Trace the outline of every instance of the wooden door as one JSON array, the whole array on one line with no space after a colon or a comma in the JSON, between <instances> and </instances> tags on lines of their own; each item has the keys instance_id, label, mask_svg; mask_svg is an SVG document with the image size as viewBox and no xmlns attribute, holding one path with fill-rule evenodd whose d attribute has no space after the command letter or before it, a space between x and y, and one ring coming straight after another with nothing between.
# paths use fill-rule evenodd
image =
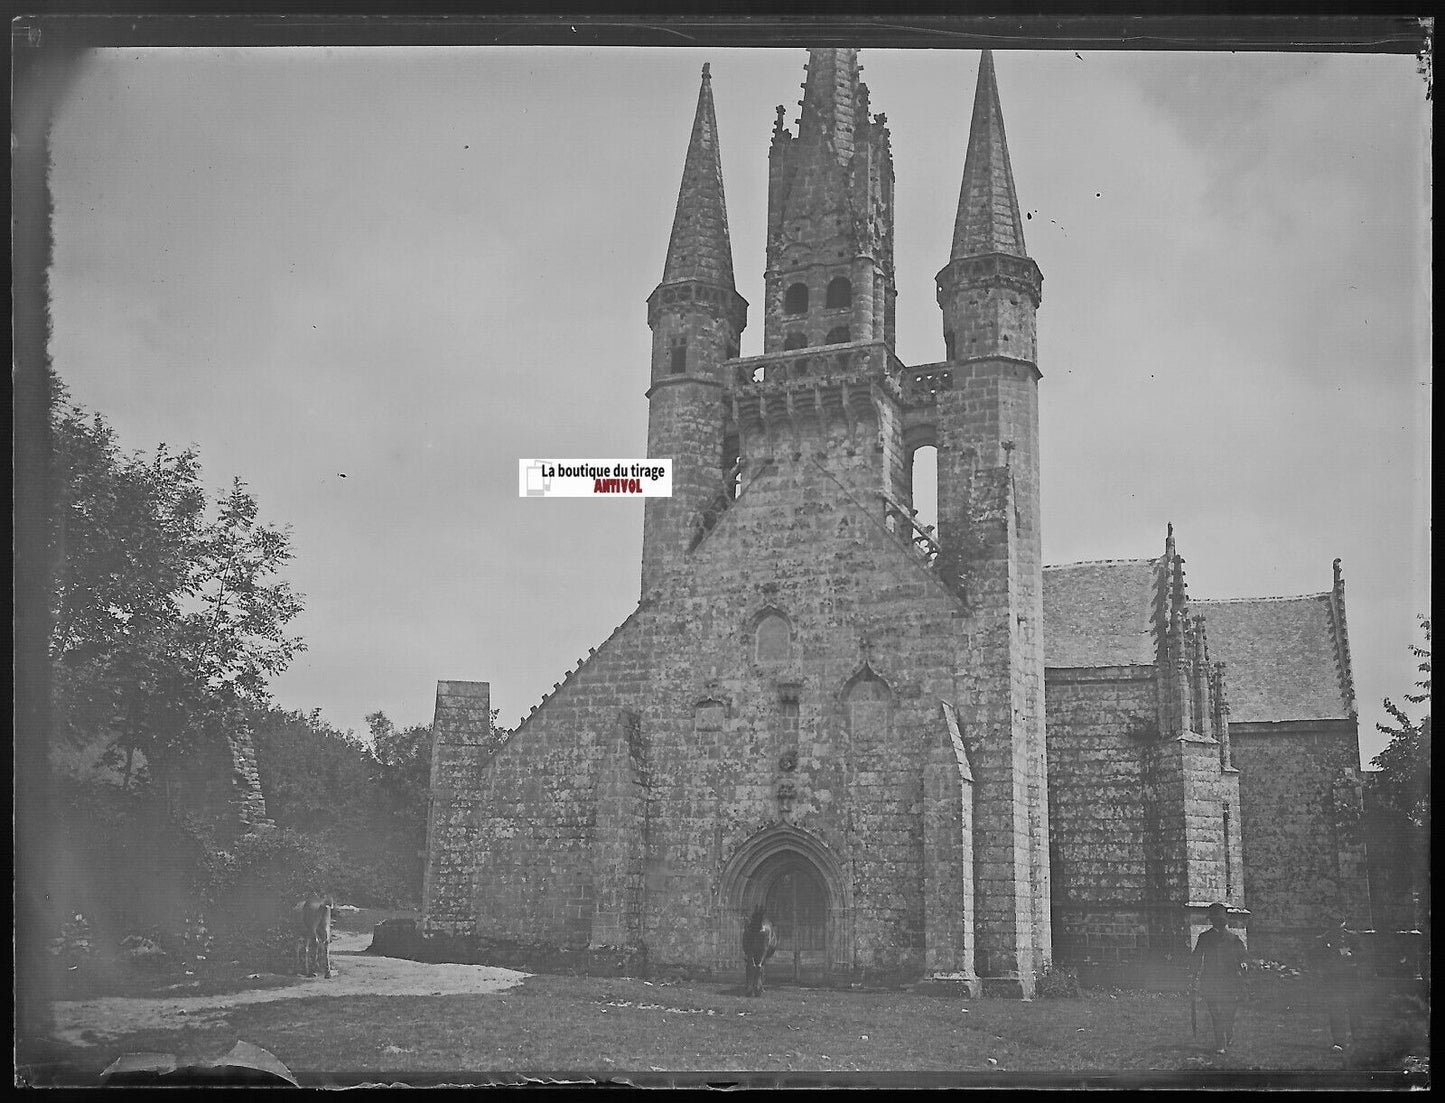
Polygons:
<instances>
[{"instance_id":1,"label":"wooden door","mask_svg":"<svg viewBox=\"0 0 1445 1103\"><path fill-rule=\"evenodd\" d=\"M827 941L828 898L824 882L810 869L799 864L781 874L769 888L765 908L778 933L778 949L769 970L771 974L799 981L817 979L826 974L828 966Z\"/></svg>"}]
</instances>

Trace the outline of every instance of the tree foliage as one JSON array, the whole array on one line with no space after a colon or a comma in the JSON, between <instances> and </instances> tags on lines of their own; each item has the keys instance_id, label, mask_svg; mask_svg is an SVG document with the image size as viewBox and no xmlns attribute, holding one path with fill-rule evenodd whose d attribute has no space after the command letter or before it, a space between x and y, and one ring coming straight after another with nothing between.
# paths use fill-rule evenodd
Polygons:
<instances>
[{"instance_id":1,"label":"tree foliage","mask_svg":"<svg viewBox=\"0 0 1445 1103\"><path fill-rule=\"evenodd\" d=\"M316 710L309 714L272 707L253 710L250 720L267 811L281 829L297 833L319 880L312 888L323 888L363 904L416 904L420 898L429 795L430 726L415 726L399 730L379 711L368 717L373 745L329 725Z\"/></svg>"},{"instance_id":2,"label":"tree foliage","mask_svg":"<svg viewBox=\"0 0 1445 1103\"><path fill-rule=\"evenodd\" d=\"M1367 776L1366 807L1369 812L1372 893L1376 896L1377 920L1425 930L1431 913L1429 864L1430 842L1430 718L1428 709L1431 667L1429 618L1420 617L1425 646L1411 645L1420 675L1414 691L1403 695L1407 705L1427 705L1424 716L1417 720L1387 697L1383 703L1394 722L1376 724L1379 730L1390 737L1386 747L1372 760L1376 770Z\"/></svg>"},{"instance_id":3,"label":"tree foliage","mask_svg":"<svg viewBox=\"0 0 1445 1103\"><path fill-rule=\"evenodd\" d=\"M317 709L307 713L269 706L252 710L249 720L257 757L257 769L269 816L280 826L305 831L341 824L370 823L378 811L373 786L373 771L366 746L352 734L341 732L326 722Z\"/></svg>"},{"instance_id":4,"label":"tree foliage","mask_svg":"<svg viewBox=\"0 0 1445 1103\"><path fill-rule=\"evenodd\" d=\"M401 730L380 710L365 717L372 739L372 750L377 769L377 779L387 793L392 809L405 818L413 818L425 831L425 816L430 787L432 725L413 725Z\"/></svg>"},{"instance_id":5,"label":"tree foliage","mask_svg":"<svg viewBox=\"0 0 1445 1103\"><path fill-rule=\"evenodd\" d=\"M305 645L286 628L302 609L301 598L279 574L292 557L289 531L260 522L256 499L238 478L208 505L196 450L172 451L162 444L151 454L123 452L105 418L76 406L60 387L52 410L54 519L50 545L54 562L53 627L49 644L57 732L73 743L104 739L125 752L140 750L153 759L238 723L241 709L266 701L268 679L282 671Z\"/></svg>"},{"instance_id":6,"label":"tree foliage","mask_svg":"<svg viewBox=\"0 0 1445 1103\"><path fill-rule=\"evenodd\" d=\"M1431 766L1429 701L1431 676L1430 619L1422 615L1421 620L1425 646L1410 645L1422 677L1414 683L1418 692L1405 694L1404 699L1410 704L1427 706L1424 717L1417 721L1388 697L1382 703L1393 719L1393 724L1377 723L1377 728L1390 738L1386 746L1372 761L1379 771L1372 780L1381 802L1405 816L1412 824L1428 834L1430 822L1430 786Z\"/></svg>"}]
</instances>

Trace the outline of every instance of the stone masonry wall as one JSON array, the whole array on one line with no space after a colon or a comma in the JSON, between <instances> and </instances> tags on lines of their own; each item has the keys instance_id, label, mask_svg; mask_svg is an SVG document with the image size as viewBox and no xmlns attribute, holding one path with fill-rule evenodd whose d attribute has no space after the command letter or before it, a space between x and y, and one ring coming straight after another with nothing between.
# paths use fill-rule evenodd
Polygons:
<instances>
[{"instance_id":1,"label":"stone masonry wall","mask_svg":"<svg viewBox=\"0 0 1445 1103\"><path fill-rule=\"evenodd\" d=\"M433 720L427 862L423 872L423 929L454 933L467 930L472 920L469 909L473 863L474 816L482 782L481 774L492 749L489 684L484 682L440 681Z\"/></svg>"},{"instance_id":2,"label":"stone masonry wall","mask_svg":"<svg viewBox=\"0 0 1445 1103\"><path fill-rule=\"evenodd\" d=\"M733 961L736 918L720 913L718 872L737 849L773 824L788 822L811 834L836 856L846 882L830 907L846 910L845 945L829 949L835 962L862 969L924 968L923 781L926 736L943 728L939 704L960 692L953 676L960 635L958 602L883 524L882 509L851 494L811 453L794 458L784 454L751 483L693 555L689 570L658 595L657 617L676 637L656 653L654 692L643 714L659 808L649 898L669 913L648 911L655 955L686 954L706 922L721 965ZM752 628L767 609L783 614L792 628L787 658L758 660ZM723 731L700 730L690 719L704 700L720 701L727 714ZM797 721L788 718L788 699L796 700ZM787 753L796 753L796 766L782 768ZM857 688L877 678L882 688ZM876 471L877 459L857 458Z\"/></svg>"},{"instance_id":3,"label":"stone masonry wall","mask_svg":"<svg viewBox=\"0 0 1445 1103\"><path fill-rule=\"evenodd\" d=\"M719 386L710 380L685 376L674 376L655 383L649 393L648 457L673 458L673 492L671 497L648 497L644 504L645 517L641 592L648 593L668 571L676 569L687 549L702 509L722 490L723 414Z\"/></svg>"},{"instance_id":4,"label":"stone masonry wall","mask_svg":"<svg viewBox=\"0 0 1445 1103\"><path fill-rule=\"evenodd\" d=\"M1153 667L1116 667L1085 670L1048 670L1047 679L1048 786L1055 960L1067 964L1090 962L1112 963L1132 960L1148 947L1148 820L1144 800L1144 748L1155 732L1155 680Z\"/></svg>"},{"instance_id":5,"label":"stone masonry wall","mask_svg":"<svg viewBox=\"0 0 1445 1103\"><path fill-rule=\"evenodd\" d=\"M646 684L642 650L646 618L635 613L497 748L487 746L484 734L464 730L486 703L479 693L461 720L452 690L467 683L442 683L439 687L429 876L423 919L425 929L458 932L474 929L487 936L584 948L591 939L592 851L598 766L621 711L637 711Z\"/></svg>"},{"instance_id":6,"label":"stone masonry wall","mask_svg":"<svg viewBox=\"0 0 1445 1103\"><path fill-rule=\"evenodd\" d=\"M925 930L924 783L929 747L944 734L940 703L971 694L961 604L884 524L882 507L858 500L812 455L780 457L752 481L679 571L664 578L631 618L494 751L453 717L485 710L485 698L461 699L455 682L440 686L432 850L424 925L430 930L475 930L485 936L581 947L637 937L653 961L735 969L738 916L729 914L723 869L744 844L782 823L802 829L840 872L832 881L829 959L842 969L921 974L930 937L934 960L969 968L961 926ZM759 655L754 628L770 610L788 620L786 655ZM636 738L623 753L617 734L621 714L637 714ZM972 891L971 875L955 852L946 876L970 880L946 891Z\"/></svg>"},{"instance_id":7,"label":"stone masonry wall","mask_svg":"<svg viewBox=\"0 0 1445 1103\"><path fill-rule=\"evenodd\" d=\"M1309 949L1312 937L1344 915L1356 929L1369 929L1371 918L1358 815L1350 806L1358 800L1358 744L1354 720L1230 725L1233 759L1240 772L1240 797L1252 950L1267 956L1298 957Z\"/></svg>"}]
</instances>

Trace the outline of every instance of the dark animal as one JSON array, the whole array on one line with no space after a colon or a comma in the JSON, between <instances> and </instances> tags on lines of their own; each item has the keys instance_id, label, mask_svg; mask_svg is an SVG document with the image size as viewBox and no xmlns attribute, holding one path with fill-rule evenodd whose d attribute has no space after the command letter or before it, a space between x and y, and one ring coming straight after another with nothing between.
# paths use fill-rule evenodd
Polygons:
<instances>
[{"instance_id":1,"label":"dark animal","mask_svg":"<svg viewBox=\"0 0 1445 1103\"><path fill-rule=\"evenodd\" d=\"M315 976L318 957L326 979L331 977L329 958L329 948L333 903L330 898L313 892L295 906L293 911L297 941L297 972L307 976Z\"/></svg>"},{"instance_id":2,"label":"dark animal","mask_svg":"<svg viewBox=\"0 0 1445 1103\"><path fill-rule=\"evenodd\" d=\"M777 948L777 934L771 922L764 914L764 907L760 904L754 910L744 931L742 943L745 962L745 979L744 994L751 997L761 997L763 990L764 967Z\"/></svg>"}]
</instances>

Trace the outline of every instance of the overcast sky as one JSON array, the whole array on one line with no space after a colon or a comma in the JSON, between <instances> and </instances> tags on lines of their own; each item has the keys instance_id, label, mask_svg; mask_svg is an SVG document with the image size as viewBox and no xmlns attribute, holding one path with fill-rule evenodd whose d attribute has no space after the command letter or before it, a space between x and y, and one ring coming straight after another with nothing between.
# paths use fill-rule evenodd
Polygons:
<instances>
[{"instance_id":1,"label":"overcast sky","mask_svg":"<svg viewBox=\"0 0 1445 1103\"><path fill-rule=\"evenodd\" d=\"M741 353L760 353L767 154L776 103L796 119L803 50L482 48L97 50L86 63L52 133L54 366L79 401L106 414L128 447L197 444L210 485L245 478L271 521L292 525L307 650L275 685L278 700L359 732L376 708L403 724L430 720L437 679L487 680L509 727L633 609L639 592L640 501L517 498L516 459L525 456L634 458L645 454L649 341L644 302L660 278L703 61L711 63L739 292L753 304ZM1029 250L1045 275L1040 327L1045 562L1157 556L1172 520L1195 598L1321 593L1342 557L1365 761L1382 747L1380 698L1411 689L1417 613L1428 609L1430 405L1429 114L1411 55L1000 52L996 69ZM873 110L887 113L895 157L899 356L913 364L943 358L932 277L947 260L979 53L864 50Z\"/></svg>"}]
</instances>

